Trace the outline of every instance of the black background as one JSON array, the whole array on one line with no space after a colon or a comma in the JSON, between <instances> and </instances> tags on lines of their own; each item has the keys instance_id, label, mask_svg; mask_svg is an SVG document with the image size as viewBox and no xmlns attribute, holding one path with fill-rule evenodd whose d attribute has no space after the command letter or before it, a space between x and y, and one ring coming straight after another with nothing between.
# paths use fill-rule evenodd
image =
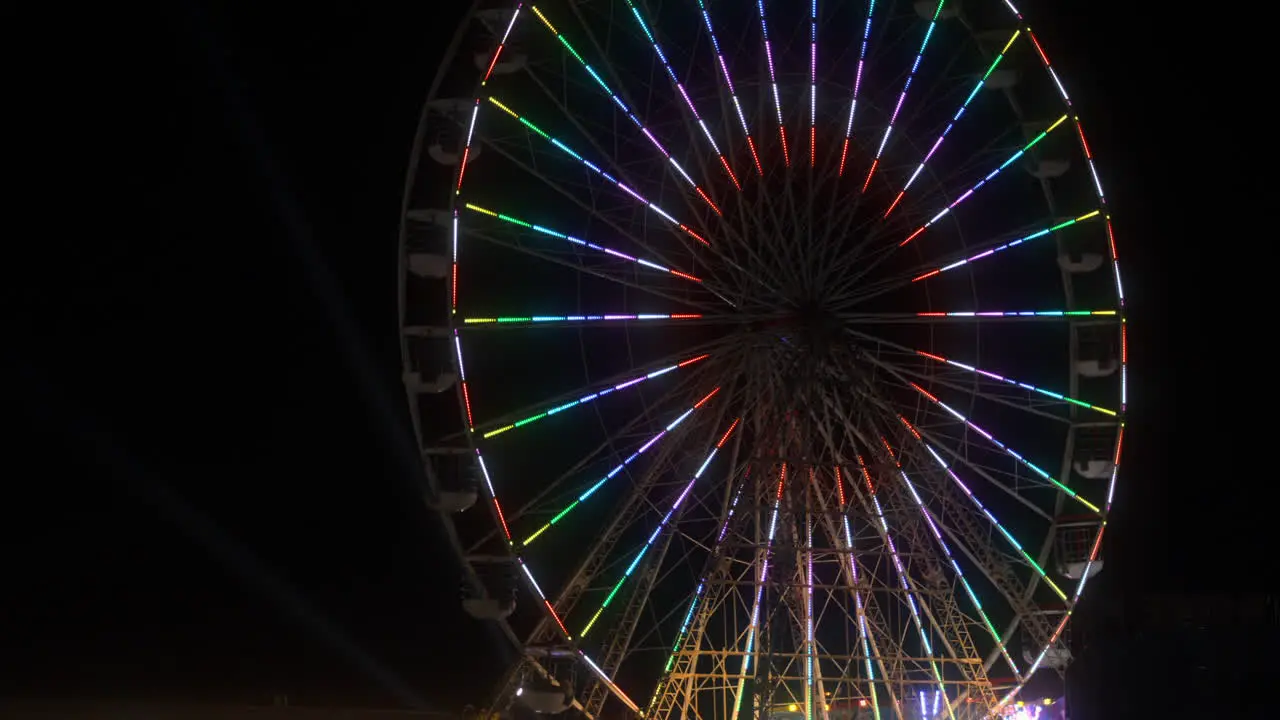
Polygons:
<instances>
[{"instance_id":1,"label":"black background","mask_svg":"<svg viewBox=\"0 0 1280 720\"><path fill-rule=\"evenodd\" d=\"M156 697L257 703L283 693L299 704L411 705L451 709L478 700L494 676L492 638L458 610L456 565L420 500L406 447L395 326L395 230L405 167L420 104L462 9L457 3L325 3L288 10L187 1L160 7L14 15L8 49L14 154L33 163L23 189L43 198L14 230L5 275L16 316L4 352L13 425L6 457L0 614L0 696ZM1263 127L1229 75L1207 76L1215 34L1185 18L1146 17L1126 3L1074 2L1031 14L1063 77L1072 78L1112 204L1130 307L1131 411L1122 488L1108 539L1106 580L1087 610L1099 619L1149 593L1263 593L1278 586L1264 549L1273 475L1265 435L1274 388L1267 287L1267 206L1259 198L1255 150L1231 145ZM1177 662L1133 646L1130 615L1105 627L1137 694L1176 695ZM1270 663L1259 644L1220 662L1256 669Z\"/></svg>"}]
</instances>

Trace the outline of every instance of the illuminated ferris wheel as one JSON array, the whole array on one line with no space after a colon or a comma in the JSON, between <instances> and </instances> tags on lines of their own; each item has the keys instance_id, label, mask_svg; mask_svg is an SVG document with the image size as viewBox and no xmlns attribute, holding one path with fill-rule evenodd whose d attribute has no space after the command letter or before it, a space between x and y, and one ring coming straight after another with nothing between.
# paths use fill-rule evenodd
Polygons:
<instances>
[{"instance_id":1,"label":"illuminated ferris wheel","mask_svg":"<svg viewBox=\"0 0 1280 720\"><path fill-rule=\"evenodd\" d=\"M435 507L466 567L463 608L503 634L515 657L487 703L500 715L579 713L590 718L915 718L1053 717L1042 697L1071 660L1068 624L1089 578L1103 568L1099 550L1114 491L1125 422L1125 305L1106 196L1071 94L1024 15L1008 1L780 0L480 1L466 17L431 88L411 163L402 224L401 310L404 378Z\"/></svg>"}]
</instances>

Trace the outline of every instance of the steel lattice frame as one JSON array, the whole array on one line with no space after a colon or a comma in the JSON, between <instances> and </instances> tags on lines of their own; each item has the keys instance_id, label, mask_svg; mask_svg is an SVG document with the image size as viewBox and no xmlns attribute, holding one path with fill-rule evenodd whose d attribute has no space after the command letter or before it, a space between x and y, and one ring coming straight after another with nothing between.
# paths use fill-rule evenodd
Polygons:
<instances>
[{"instance_id":1,"label":"steel lattice frame","mask_svg":"<svg viewBox=\"0 0 1280 720\"><path fill-rule=\"evenodd\" d=\"M1071 656L1066 628L1099 554L1116 480L1125 416L1125 310L1108 206L1076 108L1025 17L1009 2L666 0L550 0L544 3L476 2L455 37L431 89L410 164L401 231L401 345L412 419L423 447L430 497L466 567L465 596L505 602L512 581L522 587L518 607L491 619L518 654L490 703L503 712L525 688L560 687L581 714L711 718L803 712L805 717L985 717L1002 712L1039 670L1064 668ZM467 508L467 472L478 472L480 504Z\"/></svg>"}]
</instances>

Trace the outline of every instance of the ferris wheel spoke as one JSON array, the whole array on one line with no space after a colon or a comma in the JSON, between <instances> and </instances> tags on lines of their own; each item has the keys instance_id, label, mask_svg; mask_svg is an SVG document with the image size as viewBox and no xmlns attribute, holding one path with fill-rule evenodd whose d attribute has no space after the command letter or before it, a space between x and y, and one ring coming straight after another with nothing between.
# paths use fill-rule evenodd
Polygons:
<instances>
[{"instance_id":1,"label":"ferris wheel spoke","mask_svg":"<svg viewBox=\"0 0 1280 720\"><path fill-rule=\"evenodd\" d=\"M883 541L887 547L907 605L929 668L939 691L945 695L946 691L945 685L934 651L925 622L921 617L921 604L917 598L918 594L902 560L890 529L887 518L881 505L869 471L860 454L857 458L867 492L864 502L867 511L878 525ZM954 719L954 715L948 704L948 716ZM861 489L854 490L861 496Z\"/></svg>"},{"instance_id":2,"label":"ferris wheel spoke","mask_svg":"<svg viewBox=\"0 0 1280 720\"><path fill-rule=\"evenodd\" d=\"M946 364L974 374L1045 396L1064 403L1088 409L1110 417L1117 417L1117 412L1112 410L1045 389L1017 380L937 355L916 350L915 354L933 361ZM994 396L984 395L985 398L996 400Z\"/></svg>"},{"instance_id":3,"label":"ferris wheel spoke","mask_svg":"<svg viewBox=\"0 0 1280 720\"><path fill-rule=\"evenodd\" d=\"M839 318L851 324L912 324L990 322L1048 322L1070 320L1082 318L1116 318L1120 315L1118 310L1008 310L1004 311L938 311L907 313L867 313L845 312L838 313Z\"/></svg>"},{"instance_id":4,"label":"ferris wheel spoke","mask_svg":"<svg viewBox=\"0 0 1280 720\"><path fill-rule=\"evenodd\" d=\"M628 103L624 102L621 96L611 88L594 68L588 64L579 52L561 32L555 27L541 10L535 5L531 9L547 30L551 32L570 55L636 128L650 143L664 159L675 177L681 181L702 200L718 217L723 214L721 210L707 193L689 174L670 152L657 138L655 134L633 111Z\"/></svg>"},{"instance_id":5,"label":"ferris wheel spoke","mask_svg":"<svg viewBox=\"0 0 1280 720\"><path fill-rule=\"evenodd\" d=\"M900 242L899 247L905 246L918 237L934 224L976 193L1005 169L1015 162L1043 140L1066 121L1068 117L1065 113L996 168L991 171L975 184Z\"/></svg>"},{"instance_id":6,"label":"ferris wheel spoke","mask_svg":"<svg viewBox=\"0 0 1280 720\"><path fill-rule=\"evenodd\" d=\"M486 99L493 105L522 124L530 132L558 149L564 154L606 181L661 218L665 222L703 245L710 246L709 240L683 223L611 174L552 136L495 97L491 95Z\"/></svg>"},{"instance_id":7,"label":"ferris wheel spoke","mask_svg":"<svg viewBox=\"0 0 1280 720\"><path fill-rule=\"evenodd\" d=\"M526 410L521 413L521 418L508 423L509 416L493 421L480 423L474 430L485 440L531 424L569 409L586 405L600 398L621 390L638 385L646 381L694 364L709 357L711 354L701 354L686 358L680 362L673 364L617 382L611 380L599 386L593 391L570 401L567 396L562 396L555 401L539 404L538 410L533 412Z\"/></svg>"},{"instance_id":8,"label":"ferris wheel spoke","mask_svg":"<svg viewBox=\"0 0 1280 720\"><path fill-rule=\"evenodd\" d=\"M758 18L768 71L769 82L778 126L780 145L786 166L790 168L791 162L777 79L774 58L772 41L769 34L767 18L765 8L765 0L756 0Z\"/></svg>"},{"instance_id":9,"label":"ferris wheel spoke","mask_svg":"<svg viewBox=\"0 0 1280 720\"><path fill-rule=\"evenodd\" d=\"M919 592L899 551L899 547L880 502L875 485L871 481L870 473L857 446L859 444L866 448L874 448L869 437L859 430L860 420L850 415L837 398L823 398L823 404L829 421L816 425L832 454L839 460L851 455L856 457L865 482L865 491L854 482L852 488L887 551L891 567L890 575L897 578L897 588L885 587L888 594L899 599L909 612L916 639L922 651L923 670L928 673L939 691L945 694L945 685L938 658L929 639L930 630L937 630L930 616L921 617L922 605L918 597ZM830 431L831 426L845 428L844 443L837 444ZM905 641L907 629L903 627L904 637L900 642Z\"/></svg>"},{"instance_id":10,"label":"ferris wheel spoke","mask_svg":"<svg viewBox=\"0 0 1280 720\"><path fill-rule=\"evenodd\" d=\"M938 20L943 10L946 0L938 0L935 8L924 35L912 66L908 74L889 121L882 136L871 165L861 188L860 192L865 194L877 169L908 93L937 26Z\"/></svg>"},{"instance_id":11,"label":"ferris wheel spoke","mask_svg":"<svg viewBox=\"0 0 1280 720\"><path fill-rule=\"evenodd\" d=\"M854 80L849 112L839 160L838 176L842 177L845 171L848 153L853 133L854 124L863 77L872 24L875 13L876 0L868 0L866 18L863 29L859 54Z\"/></svg>"},{"instance_id":12,"label":"ferris wheel spoke","mask_svg":"<svg viewBox=\"0 0 1280 720\"><path fill-rule=\"evenodd\" d=\"M851 277L841 288L861 288L855 292L851 290L840 294L847 298L841 307L852 308L876 298L908 287L915 283L935 278L952 270L970 266L993 255L1043 237L1052 237L1054 233L1062 231L1069 227L1093 220L1099 216L1101 211L1096 210L1073 218L1058 221L1028 233L1024 230L1007 239L988 243L965 253L953 261L940 263L931 260L886 280L870 284L861 284ZM893 253L893 248L880 251L885 255Z\"/></svg>"},{"instance_id":13,"label":"ferris wheel spoke","mask_svg":"<svg viewBox=\"0 0 1280 720\"><path fill-rule=\"evenodd\" d=\"M947 535L971 558L975 557L973 551L943 523L938 514L927 506L924 499L907 473L900 458L901 452L896 456L885 441L886 448L917 512L928 530L926 534L934 539L945 558L946 564L950 566L974 609L979 615L983 628L991 637L1016 678L1021 682L1023 678L1000 633L991 620L943 535ZM934 454L941 466L958 484L998 530L1009 540L1015 550L1030 562L1030 558L1000 524L977 500L939 457ZM923 440L912 426L899 416L913 437L923 445ZM1031 562L1031 567L1044 574L1037 564ZM936 485L932 488L935 497L938 489ZM991 564L989 556L983 565Z\"/></svg>"},{"instance_id":14,"label":"ferris wheel spoke","mask_svg":"<svg viewBox=\"0 0 1280 720\"><path fill-rule=\"evenodd\" d=\"M1027 398L1012 398L982 390L980 385L973 383L965 384L943 376L935 372L932 373L922 369L913 369L901 363L891 362L883 357L869 358L868 362L892 373L894 380L909 378L947 388L972 399L981 399L1019 411L1044 418L1060 425L1069 425L1072 421L1069 416L1046 409L1052 405L1039 406L1033 403ZM1056 406L1066 405L1066 400L1062 399Z\"/></svg>"},{"instance_id":15,"label":"ferris wheel spoke","mask_svg":"<svg viewBox=\"0 0 1280 720\"><path fill-rule=\"evenodd\" d=\"M636 246L650 253L655 261L669 267L674 264L661 253L633 233L627 231L618 222L599 209L597 199L592 196L590 204L584 202L579 193L552 179L526 162L516 157L511 150L504 146L503 141L495 137L482 136L485 145L501 155L514 166L544 186L565 198L587 216L599 221L617 233L618 237L625 238ZM664 226L674 231L677 236L683 240L690 236L687 228L682 230L664 222ZM589 186L582 189L588 194L595 193ZM711 285L704 277L704 285ZM531 150L536 146L528 145Z\"/></svg>"},{"instance_id":16,"label":"ferris wheel spoke","mask_svg":"<svg viewBox=\"0 0 1280 720\"><path fill-rule=\"evenodd\" d=\"M483 240L493 245L555 265L570 269L580 274L598 278L623 287L634 289L652 297L708 313L714 313L723 309L723 299L713 303L707 298L695 299L659 289L651 284L638 282L613 272L572 261L544 250L538 250L525 243L518 237L510 239L468 228L467 236ZM720 295L710 288L706 288L707 292L719 299Z\"/></svg>"},{"instance_id":17,"label":"ferris wheel spoke","mask_svg":"<svg viewBox=\"0 0 1280 720\"><path fill-rule=\"evenodd\" d=\"M914 382L906 382L923 397L942 409L973 431L980 435L990 443L1044 480L1049 483L1094 514L1101 514L1101 508L1081 496L1074 490L1032 462L985 430L975 424L963 415Z\"/></svg>"},{"instance_id":18,"label":"ferris wheel spoke","mask_svg":"<svg viewBox=\"0 0 1280 720\"><path fill-rule=\"evenodd\" d=\"M954 269L968 265L982 259L1032 240L1047 236L1077 224L1099 217L1101 210L1095 210L1077 217L1057 222L1047 227L1002 243L993 243L978 252L945 265L933 268L911 279L913 283L934 277Z\"/></svg>"},{"instance_id":19,"label":"ferris wheel spoke","mask_svg":"<svg viewBox=\"0 0 1280 720\"><path fill-rule=\"evenodd\" d=\"M849 328L850 334L878 345L883 352L878 354L864 353L865 361L889 371L904 383L910 377L927 382L933 382L961 393L968 394L1021 411L1035 414L1060 423L1073 422L1067 414L1049 412L1030 402L1031 396L1016 400L984 389L991 387L1011 387L1053 399L1058 407L1072 405L1088 409L1110 417L1117 417L1115 411L979 368L890 341L879 336ZM904 361L925 358L933 363L958 368L974 378L974 383L966 385L921 367L911 367ZM891 350L903 356L896 362L886 357Z\"/></svg>"},{"instance_id":20,"label":"ferris wheel spoke","mask_svg":"<svg viewBox=\"0 0 1280 720\"><path fill-rule=\"evenodd\" d=\"M840 469L838 465L833 469L838 502L835 513L830 510L822 494L817 492L821 511L820 516L832 545L836 550L847 554L847 562L840 563L840 577L844 578L847 587L854 600L855 615L853 622L857 628L867 686L866 697L870 700L874 716L878 720L880 715L873 661L880 670L881 678L889 678L883 658L873 650L874 642L868 629L868 615L862 592L854 541L849 518L849 504L845 497ZM842 677L852 677L851 667L846 667ZM835 517L839 515L843 527L836 529ZM900 717L901 710L896 698L893 702ZM810 479L816 484L816 476Z\"/></svg>"},{"instance_id":21,"label":"ferris wheel spoke","mask_svg":"<svg viewBox=\"0 0 1280 720\"><path fill-rule=\"evenodd\" d=\"M914 546L920 551L932 539L942 553L937 569L944 574L949 566L981 620L978 624L990 637L1016 677L1021 681L1021 675L998 631L987 615L939 528L936 517L926 506L918 490L885 437L881 435L881 441L902 485L907 490L906 497L902 497L901 488L894 488L898 503L903 506L899 514L905 518L912 518ZM967 659L976 659L977 654L968 626L972 622L963 616L956 604L954 587L947 588L944 581L936 584L934 597L939 599L936 605L927 599L922 606L937 628L947 650L952 657L957 657L956 644ZM958 665L967 685L961 694L977 692L986 706L995 703L994 693L984 667L963 663ZM948 705L955 705L951 699L947 699ZM926 529L919 528L921 519Z\"/></svg>"},{"instance_id":22,"label":"ferris wheel spoke","mask_svg":"<svg viewBox=\"0 0 1280 720\"><path fill-rule=\"evenodd\" d=\"M555 512L547 509L549 498L571 480L576 478L594 463L602 461L606 456L622 454L620 447L631 440L644 437L639 430L644 426L650 426L654 423L650 409L646 407L612 428L611 432L590 451L583 455L572 465L546 484L519 508L510 512L510 523L519 523L526 517L541 512ZM654 407L680 406L674 401L678 398L683 401L706 376L701 371L705 366L696 363L690 372L681 378L660 398L654 402ZM490 532L467 549L468 556L477 553L494 539L496 532Z\"/></svg>"},{"instance_id":23,"label":"ferris wheel spoke","mask_svg":"<svg viewBox=\"0 0 1280 720\"><path fill-rule=\"evenodd\" d=\"M973 100L977 97L986 84L988 79L999 65L1020 34L1020 30L1015 30L1003 48L996 56L990 65L931 146L926 154L882 215L881 219L887 219L903 198L905 194L920 175L934 154L941 146L955 125L964 114Z\"/></svg>"},{"instance_id":24,"label":"ferris wheel spoke","mask_svg":"<svg viewBox=\"0 0 1280 720\"><path fill-rule=\"evenodd\" d=\"M572 502L557 513L545 524L521 543L527 547L540 536L563 519L588 499L610 480L625 470L629 465L670 433L693 413L709 401L721 389L717 387L680 415L674 419L661 431L654 435L634 452L614 467L603 477L576 497Z\"/></svg>"},{"instance_id":25,"label":"ferris wheel spoke","mask_svg":"<svg viewBox=\"0 0 1280 720\"><path fill-rule=\"evenodd\" d=\"M672 314L652 313L638 314L619 313L615 314L549 315L504 315L484 317L471 317L463 318L465 329L495 329L500 328L513 329L537 327L557 328L587 326L596 323L607 323L640 322L648 326L660 327L687 321L703 324L718 324L738 320L732 316L706 316L695 313L676 313Z\"/></svg>"},{"instance_id":26,"label":"ferris wheel spoke","mask_svg":"<svg viewBox=\"0 0 1280 720\"><path fill-rule=\"evenodd\" d=\"M581 631L578 637L585 637L614 599L625 583L642 561L662 532L667 529L673 518L680 510L682 505L698 480L742 419L736 417L707 454L702 464L689 480L680 494L675 499L667 512L618 580L594 614Z\"/></svg>"},{"instance_id":27,"label":"ferris wheel spoke","mask_svg":"<svg viewBox=\"0 0 1280 720\"><path fill-rule=\"evenodd\" d=\"M742 109L740 101L713 26L709 12L703 0L696 0L701 16L711 42L711 46L727 92L745 138L755 167L759 176L763 177L764 173L747 118Z\"/></svg>"},{"instance_id":28,"label":"ferris wheel spoke","mask_svg":"<svg viewBox=\"0 0 1280 720\"><path fill-rule=\"evenodd\" d=\"M658 41L653 30L645 19L641 10L633 0L625 0L638 26L653 50L657 58L665 70L673 89L682 100L712 150L718 158L727 176L737 190L741 193L742 187L737 176L688 93L684 85L677 77Z\"/></svg>"},{"instance_id":29,"label":"ferris wheel spoke","mask_svg":"<svg viewBox=\"0 0 1280 720\"><path fill-rule=\"evenodd\" d=\"M933 447L929 445L919 431L904 417L899 414L898 419L934 462L963 493L969 501L992 526L1000 537L1005 540L1012 549L1036 574L1043 583L1048 587L1064 602L1070 601L1067 594L1058 586L1036 560L1031 556L1014 536L978 498L966 483L956 474L954 470ZM936 516L930 514L930 523L941 524ZM1011 667L1017 668L1009 658ZM921 505L922 511L930 512Z\"/></svg>"}]
</instances>

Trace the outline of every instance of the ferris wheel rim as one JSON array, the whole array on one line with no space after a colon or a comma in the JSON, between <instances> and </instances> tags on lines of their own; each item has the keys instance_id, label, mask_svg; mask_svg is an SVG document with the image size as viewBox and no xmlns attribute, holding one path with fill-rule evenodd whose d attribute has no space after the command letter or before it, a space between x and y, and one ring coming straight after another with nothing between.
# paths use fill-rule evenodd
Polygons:
<instances>
[{"instance_id":1,"label":"ferris wheel rim","mask_svg":"<svg viewBox=\"0 0 1280 720\"><path fill-rule=\"evenodd\" d=\"M402 283L404 275L404 244L407 233L407 221L403 218L407 213L411 202L408 190L406 190L404 201L404 207L405 213L402 213L402 219L400 233L400 240L402 249L400 262L401 264L400 272ZM403 341L402 335L402 361L406 370L409 370L411 365L407 347ZM467 441L470 448L479 456L480 449L475 440L474 433L467 433ZM465 412L463 406L466 401L463 396L464 390L459 389L458 393L459 399L459 410ZM461 326L456 323L455 319L451 316L451 327L455 338ZM465 565L470 563L463 554L463 550L461 544L455 544L455 549L462 557ZM510 545L507 549L511 550L511 555L517 562L521 562L519 554ZM420 142L415 139L415 148L414 153L416 162L416 157L421 154ZM400 299L401 305L401 321L403 326L404 320L403 304L404 302L404 294L402 290ZM472 12L468 14L468 19L464 21L464 25L469 22L475 8L479 6L479 1L473 4ZM457 367L460 374L462 373L461 357L456 362ZM451 524L451 520L446 513L441 515ZM1070 442L1067 442L1068 447L1064 454L1070 454ZM444 73L446 69L443 65L439 73ZM456 216L458 210L455 204L453 208ZM463 32L465 28L459 28L459 36ZM1069 458L1063 461L1065 465L1070 462ZM427 111L424 108L424 123ZM419 132L421 133L423 129L421 122ZM414 423L417 424L416 412L415 414ZM1074 353L1075 346L1073 342L1072 348ZM536 581L532 581L532 576L530 579L536 586ZM507 627L504 619L503 626ZM1042 50L1040 55L1044 57ZM1078 125L1078 119L1074 120ZM467 424L470 424L469 420L466 420ZM1045 60L1047 68L1047 57ZM1083 143L1083 134L1081 137ZM412 177L412 168L410 172Z\"/></svg>"}]
</instances>

